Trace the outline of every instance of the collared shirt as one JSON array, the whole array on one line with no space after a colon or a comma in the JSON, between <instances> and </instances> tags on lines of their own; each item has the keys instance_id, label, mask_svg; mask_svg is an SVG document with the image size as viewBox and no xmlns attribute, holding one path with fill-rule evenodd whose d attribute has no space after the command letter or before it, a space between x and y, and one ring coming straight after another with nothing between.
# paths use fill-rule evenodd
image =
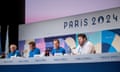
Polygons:
<instances>
[{"instance_id":1,"label":"collared shirt","mask_svg":"<svg viewBox=\"0 0 120 72\"><path fill-rule=\"evenodd\" d=\"M58 49L54 48L53 47L52 54L53 55L56 53L60 53L65 54L66 53L64 48L60 47Z\"/></svg>"},{"instance_id":2,"label":"collared shirt","mask_svg":"<svg viewBox=\"0 0 120 72\"><path fill-rule=\"evenodd\" d=\"M34 55L40 54L40 49L36 48L35 48L29 52L29 57L34 57Z\"/></svg>"},{"instance_id":3,"label":"collared shirt","mask_svg":"<svg viewBox=\"0 0 120 72\"><path fill-rule=\"evenodd\" d=\"M21 56L20 52L17 50L13 51L15 52L11 52L9 53L7 58L11 58L11 56Z\"/></svg>"},{"instance_id":4,"label":"collared shirt","mask_svg":"<svg viewBox=\"0 0 120 72\"><path fill-rule=\"evenodd\" d=\"M76 50L78 54L91 54L95 53L95 48L93 44L89 41L86 41L83 46L78 45L78 48L77 46Z\"/></svg>"}]
</instances>

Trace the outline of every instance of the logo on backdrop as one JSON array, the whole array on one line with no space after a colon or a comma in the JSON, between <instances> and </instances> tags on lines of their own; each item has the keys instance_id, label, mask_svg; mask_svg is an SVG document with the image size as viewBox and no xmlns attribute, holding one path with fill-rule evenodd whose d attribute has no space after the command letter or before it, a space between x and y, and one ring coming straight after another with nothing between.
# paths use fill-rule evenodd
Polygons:
<instances>
[{"instance_id":1,"label":"logo on backdrop","mask_svg":"<svg viewBox=\"0 0 120 72\"><path fill-rule=\"evenodd\" d=\"M81 19L83 18L79 19L78 19L67 21L64 22L64 29L73 28L78 28L85 27L91 25L104 24L108 24L112 22L117 22L118 20L118 15L113 13L114 14L106 14L105 16L101 16L95 17L96 16L89 18L85 18Z\"/></svg>"}]
</instances>

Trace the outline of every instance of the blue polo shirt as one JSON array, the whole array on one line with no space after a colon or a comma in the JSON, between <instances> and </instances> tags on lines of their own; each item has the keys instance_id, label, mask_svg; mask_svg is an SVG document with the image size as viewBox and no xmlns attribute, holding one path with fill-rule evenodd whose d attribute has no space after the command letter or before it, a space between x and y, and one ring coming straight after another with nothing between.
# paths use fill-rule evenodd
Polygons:
<instances>
[{"instance_id":1,"label":"blue polo shirt","mask_svg":"<svg viewBox=\"0 0 120 72\"><path fill-rule=\"evenodd\" d=\"M29 56L30 57L34 57L34 55L39 54L40 54L40 49L36 48L34 48L34 49L30 51Z\"/></svg>"},{"instance_id":2,"label":"blue polo shirt","mask_svg":"<svg viewBox=\"0 0 120 72\"><path fill-rule=\"evenodd\" d=\"M11 56L16 56L14 55L19 56L21 56L20 52L17 50L13 51L15 52L11 52L9 53L7 58L11 58Z\"/></svg>"},{"instance_id":3,"label":"blue polo shirt","mask_svg":"<svg viewBox=\"0 0 120 72\"><path fill-rule=\"evenodd\" d=\"M60 53L65 54L65 49L61 47L57 48L59 49L53 48L52 53L53 56L55 53Z\"/></svg>"}]
</instances>

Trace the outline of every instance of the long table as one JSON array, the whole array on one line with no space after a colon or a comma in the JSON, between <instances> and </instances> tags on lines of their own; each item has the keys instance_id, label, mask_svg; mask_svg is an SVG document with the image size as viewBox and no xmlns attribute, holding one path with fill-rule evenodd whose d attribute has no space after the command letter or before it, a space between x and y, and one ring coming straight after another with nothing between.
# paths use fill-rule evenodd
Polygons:
<instances>
[{"instance_id":1,"label":"long table","mask_svg":"<svg viewBox=\"0 0 120 72\"><path fill-rule=\"evenodd\" d=\"M27 58L19 57L8 59L0 59L0 65L23 65L28 64L26 65L31 64L55 64L70 63L87 63L102 62L111 62L120 61L120 53L105 53L101 54L96 54L82 55L74 55L70 56L72 55L60 56L53 56L45 57L41 57Z\"/></svg>"}]
</instances>

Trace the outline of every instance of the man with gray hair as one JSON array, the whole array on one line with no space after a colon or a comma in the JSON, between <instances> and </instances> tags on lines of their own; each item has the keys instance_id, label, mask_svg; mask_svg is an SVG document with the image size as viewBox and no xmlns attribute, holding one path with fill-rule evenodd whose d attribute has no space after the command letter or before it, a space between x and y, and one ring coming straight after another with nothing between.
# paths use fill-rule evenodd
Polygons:
<instances>
[{"instance_id":1,"label":"man with gray hair","mask_svg":"<svg viewBox=\"0 0 120 72\"><path fill-rule=\"evenodd\" d=\"M16 56L21 56L20 52L17 50L17 46L15 44L11 44L10 47L10 52L7 57L7 58L11 58L13 56L18 57Z\"/></svg>"}]
</instances>

